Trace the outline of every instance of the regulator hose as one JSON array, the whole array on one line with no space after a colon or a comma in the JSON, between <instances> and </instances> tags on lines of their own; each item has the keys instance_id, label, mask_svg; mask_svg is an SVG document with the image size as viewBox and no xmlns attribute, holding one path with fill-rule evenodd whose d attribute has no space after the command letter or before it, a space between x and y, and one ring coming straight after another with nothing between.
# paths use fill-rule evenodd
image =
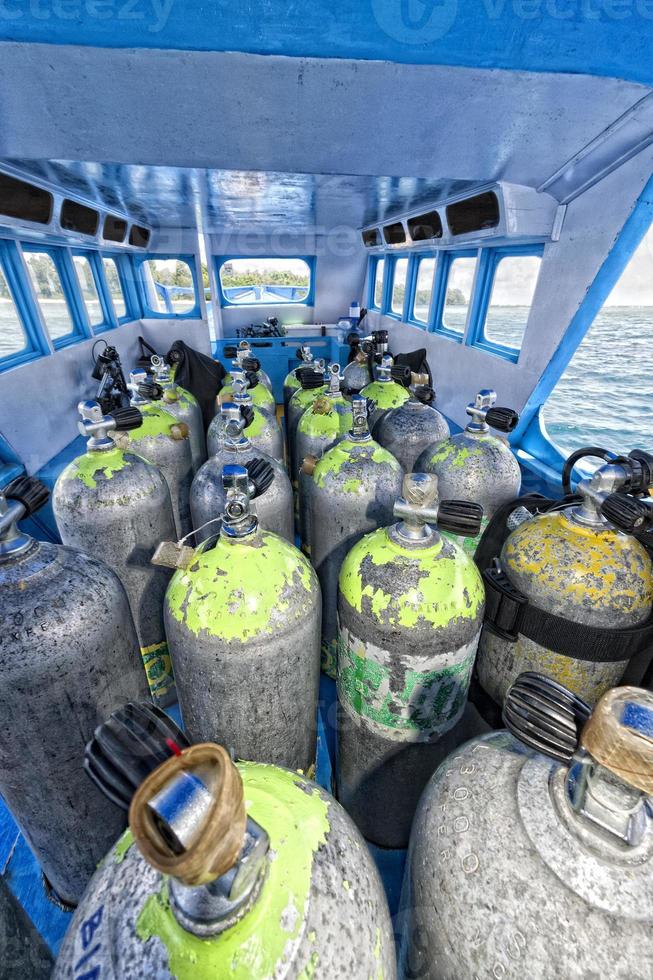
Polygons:
<instances>
[{"instance_id":1,"label":"regulator hose","mask_svg":"<svg viewBox=\"0 0 653 980\"><path fill-rule=\"evenodd\" d=\"M562 475L562 486L565 495L572 495L571 477L573 470L579 461L585 458L598 458L607 463L614 461L617 458L615 454L601 447L584 447L577 450L569 456L564 465Z\"/></svg>"}]
</instances>

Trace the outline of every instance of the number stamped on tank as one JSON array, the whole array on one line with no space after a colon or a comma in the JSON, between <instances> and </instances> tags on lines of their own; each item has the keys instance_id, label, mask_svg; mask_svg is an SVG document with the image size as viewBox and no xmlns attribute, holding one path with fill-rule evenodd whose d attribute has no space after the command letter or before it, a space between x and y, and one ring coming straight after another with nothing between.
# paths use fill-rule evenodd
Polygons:
<instances>
[{"instance_id":1,"label":"number stamped on tank","mask_svg":"<svg viewBox=\"0 0 653 980\"><path fill-rule=\"evenodd\" d=\"M101 964L96 961L101 956L102 946L102 937L101 930L104 908L101 906L84 920L79 928L75 945L81 955L77 960L73 968L74 980L98 980L101 976Z\"/></svg>"}]
</instances>

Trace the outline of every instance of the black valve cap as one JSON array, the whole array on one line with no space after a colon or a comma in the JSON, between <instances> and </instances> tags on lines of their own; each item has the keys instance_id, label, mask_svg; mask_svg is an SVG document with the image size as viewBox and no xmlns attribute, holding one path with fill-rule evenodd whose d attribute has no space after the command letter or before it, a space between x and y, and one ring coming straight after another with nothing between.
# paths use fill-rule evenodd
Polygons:
<instances>
[{"instance_id":1,"label":"black valve cap","mask_svg":"<svg viewBox=\"0 0 653 980\"><path fill-rule=\"evenodd\" d=\"M509 408L499 407L493 407L487 410L485 418L486 423L492 428L507 433L514 431L519 421L520 415L514 410Z\"/></svg>"},{"instance_id":2,"label":"black valve cap","mask_svg":"<svg viewBox=\"0 0 653 980\"><path fill-rule=\"evenodd\" d=\"M247 372L253 372L255 373L261 370L261 363L259 359L251 356L243 359L242 365L243 369Z\"/></svg>"},{"instance_id":3,"label":"black valve cap","mask_svg":"<svg viewBox=\"0 0 653 980\"><path fill-rule=\"evenodd\" d=\"M303 390L314 390L325 385L323 373L309 369L305 369L297 372L297 375Z\"/></svg>"},{"instance_id":4,"label":"black valve cap","mask_svg":"<svg viewBox=\"0 0 653 980\"><path fill-rule=\"evenodd\" d=\"M246 371L245 376L248 390L252 390L256 388L259 383L259 379L257 373L253 371Z\"/></svg>"},{"instance_id":5,"label":"black valve cap","mask_svg":"<svg viewBox=\"0 0 653 980\"><path fill-rule=\"evenodd\" d=\"M442 530L464 537L475 537L479 534L483 517L483 509L481 505L470 501L452 500L444 500L439 503L438 510L438 527Z\"/></svg>"},{"instance_id":6,"label":"black valve cap","mask_svg":"<svg viewBox=\"0 0 653 980\"><path fill-rule=\"evenodd\" d=\"M255 415L254 411L253 406L248 405L240 406L240 412L241 416L245 422L245 428L249 427L252 423L254 419Z\"/></svg>"},{"instance_id":7,"label":"black valve cap","mask_svg":"<svg viewBox=\"0 0 653 980\"><path fill-rule=\"evenodd\" d=\"M520 741L536 751L566 764L570 764L578 747L581 732L591 713L590 707L566 688L548 677L532 672L525 672L520 675L507 692L503 710L503 721L509 731Z\"/></svg>"},{"instance_id":8,"label":"black valve cap","mask_svg":"<svg viewBox=\"0 0 653 980\"><path fill-rule=\"evenodd\" d=\"M295 352L295 357L299 360L303 362L303 351L302 347L298 347Z\"/></svg>"},{"instance_id":9,"label":"black valve cap","mask_svg":"<svg viewBox=\"0 0 653 980\"><path fill-rule=\"evenodd\" d=\"M259 497L272 485L275 475L273 467L269 462L261 459L254 459L247 463L246 467L249 477L255 488L255 497Z\"/></svg>"},{"instance_id":10,"label":"black valve cap","mask_svg":"<svg viewBox=\"0 0 653 980\"><path fill-rule=\"evenodd\" d=\"M128 810L134 793L151 772L173 755L189 747L190 743L179 727L158 707L148 702L127 704L112 714L108 720L97 728L85 751L84 770L102 793L123 810Z\"/></svg>"},{"instance_id":11,"label":"black valve cap","mask_svg":"<svg viewBox=\"0 0 653 980\"><path fill-rule=\"evenodd\" d=\"M648 502L624 493L615 493L608 496L601 506L601 512L604 518L616 528L626 534L635 534L648 531L653 525L653 501Z\"/></svg>"},{"instance_id":12,"label":"black valve cap","mask_svg":"<svg viewBox=\"0 0 653 980\"><path fill-rule=\"evenodd\" d=\"M629 488L630 492L648 493L653 486L653 455L641 450L635 450L629 454L629 459L634 463L633 470L634 468L633 477Z\"/></svg>"},{"instance_id":13,"label":"black valve cap","mask_svg":"<svg viewBox=\"0 0 653 980\"><path fill-rule=\"evenodd\" d=\"M22 476L14 479L2 491L7 499L13 500L22 504L25 510L24 517L28 517L40 510L48 501L50 494L48 487L38 478L31 476Z\"/></svg>"},{"instance_id":14,"label":"black valve cap","mask_svg":"<svg viewBox=\"0 0 653 980\"><path fill-rule=\"evenodd\" d=\"M414 393L417 400L421 403L427 405L432 405L436 399L436 394L433 388L426 386L417 386Z\"/></svg>"},{"instance_id":15,"label":"black valve cap","mask_svg":"<svg viewBox=\"0 0 653 980\"><path fill-rule=\"evenodd\" d=\"M125 407L113 411L109 413L116 423L116 431L129 431L141 427L143 420L143 414L135 407Z\"/></svg>"},{"instance_id":16,"label":"black valve cap","mask_svg":"<svg viewBox=\"0 0 653 980\"><path fill-rule=\"evenodd\" d=\"M372 331L372 334L371 334L374 344L379 345L383 345L388 343L389 339L389 334L387 330L378 330L376 331Z\"/></svg>"},{"instance_id":17,"label":"black valve cap","mask_svg":"<svg viewBox=\"0 0 653 980\"><path fill-rule=\"evenodd\" d=\"M410 386L412 374L409 365L394 365L391 369L391 377L393 381L407 388Z\"/></svg>"},{"instance_id":18,"label":"black valve cap","mask_svg":"<svg viewBox=\"0 0 653 980\"><path fill-rule=\"evenodd\" d=\"M149 400L160 400L163 396L163 388L159 384L152 380L147 380L138 384L138 393L140 396Z\"/></svg>"}]
</instances>

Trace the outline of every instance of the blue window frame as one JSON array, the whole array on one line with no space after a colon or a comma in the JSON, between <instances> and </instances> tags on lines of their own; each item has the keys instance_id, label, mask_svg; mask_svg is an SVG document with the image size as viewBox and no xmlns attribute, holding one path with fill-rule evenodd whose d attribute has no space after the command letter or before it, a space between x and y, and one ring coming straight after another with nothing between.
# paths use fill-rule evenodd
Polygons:
<instances>
[{"instance_id":1,"label":"blue window frame","mask_svg":"<svg viewBox=\"0 0 653 980\"><path fill-rule=\"evenodd\" d=\"M377 256L369 257L368 280L368 301L367 305L369 309L380 311L384 308L387 263L386 256Z\"/></svg>"},{"instance_id":2,"label":"blue window frame","mask_svg":"<svg viewBox=\"0 0 653 980\"><path fill-rule=\"evenodd\" d=\"M432 321L435 281L438 259L435 253L428 254L417 254L412 257L412 265L410 283L410 288L408 292L408 323L423 329L428 329Z\"/></svg>"},{"instance_id":3,"label":"blue window frame","mask_svg":"<svg viewBox=\"0 0 653 980\"><path fill-rule=\"evenodd\" d=\"M513 362L518 361L537 283L544 249L543 245L521 247L487 248L482 251L478 273L476 294L474 298L472 326L469 340L470 344Z\"/></svg>"},{"instance_id":4,"label":"blue window frame","mask_svg":"<svg viewBox=\"0 0 653 980\"><path fill-rule=\"evenodd\" d=\"M432 313L429 324L429 328L459 343L464 341L466 330L474 311L473 309L478 259L478 250L447 251L441 252L437 263L435 284L432 302Z\"/></svg>"},{"instance_id":5,"label":"blue window frame","mask_svg":"<svg viewBox=\"0 0 653 980\"><path fill-rule=\"evenodd\" d=\"M315 278L316 256L291 256L275 257L262 255L252 256L227 255L214 258L216 278L220 291L220 302L222 307L231 307L292 305L313 306L315 301ZM252 281L232 286L223 286L223 272L227 273L227 265L237 274L238 267L242 267L242 275L246 280L248 263L270 263L272 273L283 270L285 264L288 272L298 278L302 277L298 263L303 263L308 272L308 284L300 283L277 283L273 280L269 283L257 281L265 271L252 270Z\"/></svg>"},{"instance_id":6,"label":"blue window frame","mask_svg":"<svg viewBox=\"0 0 653 980\"><path fill-rule=\"evenodd\" d=\"M123 253L115 253L103 251L100 256L100 260L105 297L110 309L112 318L119 324L129 322L144 315L140 289L132 255Z\"/></svg>"},{"instance_id":7,"label":"blue window frame","mask_svg":"<svg viewBox=\"0 0 653 980\"><path fill-rule=\"evenodd\" d=\"M22 243L22 250L33 292L40 316L54 348L59 349L91 336L78 288L75 274L68 251L63 248L46 246L32 243L28 244Z\"/></svg>"},{"instance_id":8,"label":"blue window frame","mask_svg":"<svg viewBox=\"0 0 653 980\"><path fill-rule=\"evenodd\" d=\"M386 256L386 274L387 286L385 290L383 313L388 316L398 320L404 320L410 295L412 263L411 256L404 254Z\"/></svg>"},{"instance_id":9,"label":"blue window frame","mask_svg":"<svg viewBox=\"0 0 653 980\"><path fill-rule=\"evenodd\" d=\"M118 323L110 296L108 295L101 258L98 252L73 249L72 254L72 262L76 276L81 303L87 322L88 327L96 334L115 327Z\"/></svg>"},{"instance_id":10,"label":"blue window frame","mask_svg":"<svg viewBox=\"0 0 653 980\"><path fill-rule=\"evenodd\" d=\"M144 256L134 256L133 260L136 269L144 315L150 318L171 319L197 318L201 316L199 293L200 284L194 255L150 254ZM191 284L178 285L173 281L179 269L173 267L173 263L177 266L186 266L190 274ZM170 265L170 269L161 270L165 275L166 281L156 279L157 273L149 263L158 263Z\"/></svg>"},{"instance_id":11,"label":"blue window frame","mask_svg":"<svg viewBox=\"0 0 653 980\"><path fill-rule=\"evenodd\" d=\"M13 241L0 240L0 371L29 361L48 353L50 348L42 329L38 311L26 282L21 258L17 244Z\"/></svg>"}]
</instances>

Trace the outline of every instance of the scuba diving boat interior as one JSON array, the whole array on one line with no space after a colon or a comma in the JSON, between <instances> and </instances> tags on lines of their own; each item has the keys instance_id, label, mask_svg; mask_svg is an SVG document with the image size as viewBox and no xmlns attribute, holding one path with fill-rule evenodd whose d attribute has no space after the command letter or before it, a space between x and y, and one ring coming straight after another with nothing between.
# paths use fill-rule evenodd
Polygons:
<instances>
[{"instance_id":1,"label":"scuba diving boat interior","mask_svg":"<svg viewBox=\"0 0 653 980\"><path fill-rule=\"evenodd\" d=\"M0 5L0 933L16 975L68 978L224 976L472 978L528 969L532 977L625 975L643 980L653 972L653 507L652 348L653 340L653 7L642 0L535 2L384 0L283 4L16 2ZM518 828L509 848L492 827ZM562 920L574 933L566 946L556 934Z\"/></svg>"}]
</instances>

